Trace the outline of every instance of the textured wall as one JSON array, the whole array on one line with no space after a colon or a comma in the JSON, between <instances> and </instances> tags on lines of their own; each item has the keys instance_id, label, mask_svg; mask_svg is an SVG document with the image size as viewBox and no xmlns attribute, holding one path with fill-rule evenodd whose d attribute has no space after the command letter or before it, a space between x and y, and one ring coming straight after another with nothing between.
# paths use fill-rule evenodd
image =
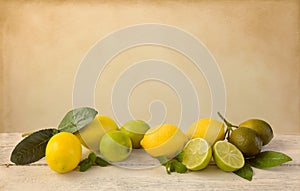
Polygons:
<instances>
[{"instance_id":1,"label":"textured wall","mask_svg":"<svg viewBox=\"0 0 300 191\"><path fill-rule=\"evenodd\" d=\"M300 60L299 56L300 48L299 38L300 24L300 1L286 0L252 1L165 1L161 2L141 1L61 1L8 1L0 0L0 125L0 132L22 132L57 125L63 116L72 106L72 91L75 75L81 61L89 49L100 39L112 32L129 25L145 23L160 23L176 26L194 35L205 44L217 60L225 81L227 96L227 109L226 116L233 122L237 123L249 117L260 117L270 122L277 133L300 133L300 74ZM126 51L113 59L98 80L96 90L96 105L101 114L113 116L110 100L113 83L118 77L129 65L142 59L154 58L167 60L180 68L192 81L199 95L199 102L201 106L201 113L199 117L205 117L210 115L211 99L208 86L202 74L183 56L166 48L149 46L144 46ZM148 105L154 97L165 102L168 112L166 121L170 123L177 123L180 116L180 104L175 92L161 83L149 81L135 88L130 98L130 105L131 111L134 116L145 120L149 119Z\"/></svg>"}]
</instances>

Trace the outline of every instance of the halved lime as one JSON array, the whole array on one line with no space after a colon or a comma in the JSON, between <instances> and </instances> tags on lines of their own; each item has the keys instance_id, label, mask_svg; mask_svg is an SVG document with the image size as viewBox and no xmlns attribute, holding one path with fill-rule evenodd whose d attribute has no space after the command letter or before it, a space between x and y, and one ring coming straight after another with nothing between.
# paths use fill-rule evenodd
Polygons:
<instances>
[{"instance_id":1,"label":"halved lime","mask_svg":"<svg viewBox=\"0 0 300 191\"><path fill-rule=\"evenodd\" d=\"M191 139L186 145L183 150L184 153L182 162L188 169L193 170L200 170L206 168L209 163L212 157L212 150L210 146L206 140L202 138L193 138L195 139Z\"/></svg>"},{"instance_id":2,"label":"halved lime","mask_svg":"<svg viewBox=\"0 0 300 191\"><path fill-rule=\"evenodd\" d=\"M217 166L224 171L230 172L235 171L243 167L245 162L243 155L239 149L235 146L229 142L225 141L217 141L213 147L213 154L214 160Z\"/></svg>"}]
</instances>

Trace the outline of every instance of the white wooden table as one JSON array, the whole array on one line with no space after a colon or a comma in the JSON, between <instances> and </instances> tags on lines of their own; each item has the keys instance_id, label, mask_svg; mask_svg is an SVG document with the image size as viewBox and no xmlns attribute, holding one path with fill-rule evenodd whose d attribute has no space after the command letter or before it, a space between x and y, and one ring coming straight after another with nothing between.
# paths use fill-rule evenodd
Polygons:
<instances>
[{"instance_id":1,"label":"white wooden table","mask_svg":"<svg viewBox=\"0 0 300 191\"><path fill-rule=\"evenodd\" d=\"M14 147L22 138L20 133L2 133L0 136L0 191L27 190L86 190L105 190L109 191L118 190L173 190L263 190L300 190L300 135L276 135L272 142L263 150L273 150L283 152L292 157L294 160L279 166L267 170L253 169L254 173L253 180L250 182L239 177L232 173L227 173L220 170L212 163L204 171L192 172L181 174L173 173L169 176L166 172L163 166L153 168L140 170L133 170L112 166L103 168L95 166L86 172L73 171L65 174L58 174L52 171L46 164L44 159L30 165L21 166L17 166L10 162L10 155Z\"/></svg>"}]
</instances>

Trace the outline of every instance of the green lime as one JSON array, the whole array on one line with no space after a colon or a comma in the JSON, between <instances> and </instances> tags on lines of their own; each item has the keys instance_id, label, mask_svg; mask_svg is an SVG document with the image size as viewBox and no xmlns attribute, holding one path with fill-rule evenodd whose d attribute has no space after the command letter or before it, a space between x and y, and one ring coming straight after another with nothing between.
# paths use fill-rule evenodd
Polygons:
<instances>
[{"instance_id":1,"label":"green lime","mask_svg":"<svg viewBox=\"0 0 300 191\"><path fill-rule=\"evenodd\" d=\"M256 132L252 129L244 127L240 127L232 131L229 137L229 142L230 142L236 146L245 156L252 156L257 154L260 153L262 146L262 141L261 139Z\"/></svg>"},{"instance_id":2,"label":"green lime","mask_svg":"<svg viewBox=\"0 0 300 191\"><path fill-rule=\"evenodd\" d=\"M102 138L100 142L100 151L103 156L109 161L114 162L122 161L126 159L130 155L132 150L132 146L131 139L124 133L118 130L112 130L105 134Z\"/></svg>"},{"instance_id":3,"label":"green lime","mask_svg":"<svg viewBox=\"0 0 300 191\"><path fill-rule=\"evenodd\" d=\"M252 119L245 121L238 126L241 127L246 127L255 130L258 135L259 135L263 142L263 145L265 145L269 143L273 137L273 131L270 125L266 122L262 120L258 119Z\"/></svg>"},{"instance_id":4,"label":"green lime","mask_svg":"<svg viewBox=\"0 0 300 191\"><path fill-rule=\"evenodd\" d=\"M150 127L147 123L141 120L133 120L125 123L120 129L123 132L129 136L132 142L132 145L134 149L138 149L141 148L140 141L143 139L144 135Z\"/></svg>"},{"instance_id":5,"label":"green lime","mask_svg":"<svg viewBox=\"0 0 300 191\"><path fill-rule=\"evenodd\" d=\"M209 144L205 139L201 138L193 138L195 139L191 139L186 145L183 150L183 160L182 162L188 169L193 170L200 170L206 168L211 160L212 156L212 150Z\"/></svg>"},{"instance_id":6,"label":"green lime","mask_svg":"<svg viewBox=\"0 0 300 191\"><path fill-rule=\"evenodd\" d=\"M243 155L239 149L237 147L230 143L226 141L217 141L213 147L213 154L214 160L217 166L224 171L230 172L235 171L243 167L245 162Z\"/></svg>"}]
</instances>

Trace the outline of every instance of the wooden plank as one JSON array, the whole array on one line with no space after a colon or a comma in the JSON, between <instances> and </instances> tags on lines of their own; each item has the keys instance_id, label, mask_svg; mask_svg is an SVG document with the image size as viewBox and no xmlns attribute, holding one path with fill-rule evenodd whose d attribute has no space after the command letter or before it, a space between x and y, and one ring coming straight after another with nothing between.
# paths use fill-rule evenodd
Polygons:
<instances>
[{"instance_id":1,"label":"wooden plank","mask_svg":"<svg viewBox=\"0 0 300 191\"><path fill-rule=\"evenodd\" d=\"M284 152L292 157L293 161L271 169L266 170L254 169L254 176L252 182L243 179L231 173L227 173L220 170L212 163L204 171L192 172L181 174L174 173L168 176L163 166L139 170L134 170L112 166L103 168L95 166L86 172L82 173L78 171L74 171L66 174L58 174L50 170L43 159L38 162L31 165L19 166L14 165L6 166L6 164L11 164L9 157L12 150L17 143L22 139L19 134L0 134L0 190L64 190L68 189L75 190L165 190L263 190L300 190L300 153L299 151L300 135L277 135L274 139L266 148L266 150L274 150Z\"/></svg>"},{"instance_id":2,"label":"wooden plank","mask_svg":"<svg viewBox=\"0 0 300 191\"><path fill-rule=\"evenodd\" d=\"M167 175L162 167L142 170L130 170L122 168L112 167L95 167L86 172L82 173L77 171L65 174L58 174L52 171L46 166L13 166L7 167L1 166L0 175L1 179L0 190L25 190L29 189L34 190L64 190L67 188L73 190L93 190L97 189L104 190L108 189L113 190L201 190L239 190L243 189L252 190L300 190L299 175L299 166L285 170L281 167L270 170L255 170L255 176L251 183L242 179L231 173L226 173L219 170L214 166L210 166L206 169L202 171L183 174L174 173L171 175Z\"/></svg>"}]
</instances>

